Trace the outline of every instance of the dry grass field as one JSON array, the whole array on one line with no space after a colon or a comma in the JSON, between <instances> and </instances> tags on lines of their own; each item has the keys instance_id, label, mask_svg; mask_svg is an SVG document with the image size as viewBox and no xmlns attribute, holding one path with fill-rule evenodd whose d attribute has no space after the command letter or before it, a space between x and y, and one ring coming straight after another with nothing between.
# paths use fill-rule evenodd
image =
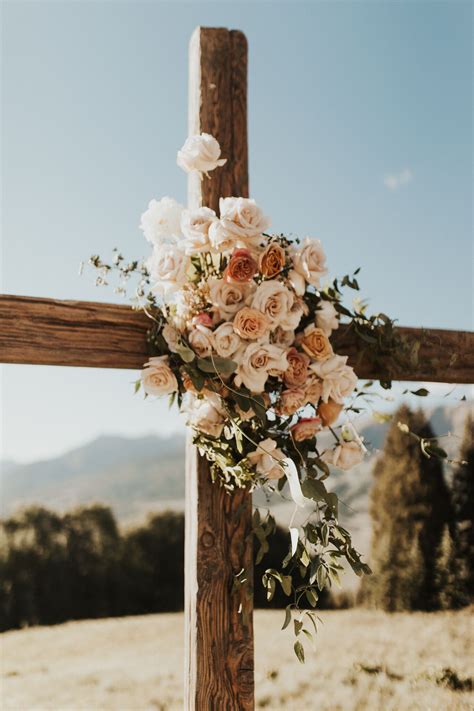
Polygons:
<instances>
[{"instance_id":1,"label":"dry grass field","mask_svg":"<svg viewBox=\"0 0 474 711\"><path fill-rule=\"evenodd\" d=\"M256 615L256 671L257 707L277 711L354 711L358 710L403 711L451 711L473 709L472 676L474 647L472 618L468 610L455 613L386 615L368 610L322 612L323 625L314 651L307 650L308 661L304 667L293 656L291 635L280 631L282 612L258 611ZM26 711L49 709L60 711L112 709L116 711L174 710L182 708L183 617L180 613L71 623L53 627L41 627L3 633L2 638L2 708Z\"/></svg>"}]
</instances>

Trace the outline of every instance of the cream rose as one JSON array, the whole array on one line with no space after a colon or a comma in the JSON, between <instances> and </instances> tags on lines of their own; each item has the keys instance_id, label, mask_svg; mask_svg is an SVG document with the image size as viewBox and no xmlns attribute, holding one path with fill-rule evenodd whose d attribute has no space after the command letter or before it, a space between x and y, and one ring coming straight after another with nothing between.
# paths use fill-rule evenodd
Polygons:
<instances>
[{"instance_id":1,"label":"cream rose","mask_svg":"<svg viewBox=\"0 0 474 711\"><path fill-rule=\"evenodd\" d=\"M293 438L297 443L305 440L314 438L317 433L321 430L322 424L319 417L314 417L310 418L303 418L290 429Z\"/></svg>"},{"instance_id":2,"label":"cream rose","mask_svg":"<svg viewBox=\"0 0 474 711\"><path fill-rule=\"evenodd\" d=\"M202 358L205 358L210 356L212 352L213 340L213 334L211 330L205 326L197 324L195 327L190 330L188 338L190 345L197 355Z\"/></svg>"},{"instance_id":3,"label":"cream rose","mask_svg":"<svg viewBox=\"0 0 474 711\"><path fill-rule=\"evenodd\" d=\"M311 239L306 237L301 248L293 252L292 256L294 269L298 273L310 284L316 287L320 287L320 278L327 273L327 269L325 265L326 257L320 241Z\"/></svg>"},{"instance_id":4,"label":"cream rose","mask_svg":"<svg viewBox=\"0 0 474 711\"><path fill-rule=\"evenodd\" d=\"M293 388L282 391L280 398L275 408L278 414L286 416L292 415L305 405L307 402L306 393L303 388Z\"/></svg>"},{"instance_id":5,"label":"cream rose","mask_svg":"<svg viewBox=\"0 0 474 711\"><path fill-rule=\"evenodd\" d=\"M258 393L263 392L267 380L270 374L283 373L288 367L285 351L279 347L268 343L252 343L243 351L241 362L237 370L235 378L235 383L239 388L243 383L251 392Z\"/></svg>"},{"instance_id":6,"label":"cream rose","mask_svg":"<svg viewBox=\"0 0 474 711\"><path fill-rule=\"evenodd\" d=\"M233 323L233 330L242 338L248 340L256 340L261 339L268 334L270 326L270 321L264 314L254 308L244 307L235 316Z\"/></svg>"},{"instance_id":7,"label":"cream rose","mask_svg":"<svg viewBox=\"0 0 474 711\"><path fill-rule=\"evenodd\" d=\"M175 244L163 244L155 246L151 256L146 263L153 283L152 287L152 291L166 296L180 289L180 287L186 283L187 279L186 273L188 265L188 260Z\"/></svg>"},{"instance_id":8,"label":"cream rose","mask_svg":"<svg viewBox=\"0 0 474 711\"><path fill-rule=\"evenodd\" d=\"M221 150L219 143L211 134L203 133L200 135L195 135L188 137L183 146L178 152L177 157L177 165L189 173L195 171L201 172L206 174L211 171L225 164L227 159L220 158Z\"/></svg>"},{"instance_id":9,"label":"cream rose","mask_svg":"<svg viewBox=\"0 0 474 711\"><path fill-rule=\"evenodd\" d=\"M219 203L220 213L220 220L222 231L221 240L224 233L229 241L232 239L243 246L258 246L262 238L262 233L269 228L270 224L269 218L265 217L261 210L253 199L238 197L229 197L225 198L221 198Z\"/></svg>"},{"instance_id":10,"label":"cream rose","mask_svg":"<svg viewBox=\"0 0 474 711\"><path fill-rule=\"evenodd\" d=\"M364 450L356 440L346 442L339 443L333 450L327 450L323 453L322 458L324 461L337 467L343 470L348 470L354 466L362 462L364 458Z\"/></svg>"},{"instance_id":11,"label":"cream rose","mask_svg":"<svg viewBox=\"0 0 474 711\"><path fill-rule=\"evenodd\" d=\"M329 338L333 330L337 330L339 327L338 313L333 305L330 301L323 300L320 303L316 311L315 321L318 328L322 329Z\"/></svg>"},{"instance_id":12,"label":"cream rose","mask_svg":"<svg viewBox=\"0 0 474 711\"><path fill-rule=\"evenodd\" d=\"M312 364L309 369L316 374L322 381L322 398L324 402L328 402L330 398L339 404L343 403L344 398L350 396L356 387L357 381L357 377L352 367L347 365L347 356L333 355L326 360Z\"/></svg>"},{"instance_id":13,"label":"cream rose","mask_svg":"<svg viewBox=\"0 0 474 711\"><path fill-rule=\"evenodd\" d=\"M169 366L169 360L168 356L151 357L143 368L141 378L143 388L146 394L156 396L161 396L173 393L178 390L178 385L177 380L173 372Z\"/></svg>"},{"instance_id":14,"label":"cream rose","mask_svg":"<svg viewBox=\"0 0 474 711\"><path fill-rule=\"evenodd\" d=\"M187 255L211 251L211 244L209 238L209 230L211 225L218 220L214 211L206 207L201 207L195 210L184 210L181 217L181 230L184 236L184 240L182 240L181 245Z\"/></svg>"},{"instance_id":15,"label":"cream rose","mask_svg":"<svg viewBox=\"0 0 474 711\"><path fill-rule=\"evenodd\" d=\"M278 479L284 476L284 470L282 466L277 463L285 458L284 453L278 447L274 440L267 438L260 443L255 451L248 454L247 458L251 464L255 467L257 473L269 479Z\"/></svg>"},{"instance_id":16,"label":"cream rose","mask_svg":"<svg viewBox=\"0 0 474 711\"><path fill-rule=\"evenodd\" d=\"M214 349L218 355L224 358L231 358L241 346L242 342L240 337L234 330L233 324L229 322L225 322L218 327L212 334L212 341Z\"/></svg>"},{"instance_id":17,"label":"cream rose","mask_svg":"<svg viewBox=\"0 0 474 711\"><path fill-rule=\"evenodd\" d=\"M294 269L291 269L288 273L288 279L297 296L304 296L306 289L306 282L304 277L298 272Z\"/></svg>"},{"instance_id":18,"label":"cream rose","mask_svg":"<svg viewBox=\"0 0 474 711\"><path fill-rule=\"evenodd\" d=\"M212 278L208 280L209 290L209 301L217 311L219 316L223 319L230 320L246 303L248 298L252 292L252 285L246 284L227 283L225 280Z\"/></svg>"},{"instance_id":19,"label":"cream rose","mask_svg":"<svg viewBox=\"0 0 474 711\"><path fill-rule=\"evenodd\" d=\"M186 401L182 409L188 416L188 424L198 430L212 437L220 437L225 423L225 412L222 407L221 399L216 393L206 393L205 397L198 397L190 391L186 396Z\"/></svg>"},{"instance_id":20,"label":"cream rose","mask_svg":"<svg viewBox=\"0 0 474 711\"><path fill-rule=\"evenodd\" d=\"M259 310L266 315L273 327L280 325L287 330L292 330L295 326L287 325L287 320L295 301L295 297L285 285L279 281L273 280L269 280L261 283L257 288L252 300L252 307Z\"/></svg>"},{"instance_id":21,"label":"cream rose","mask_svg":"<svg viewBox=\"0 0 474 711\"><path fill-rule=\"evenodd\" d=\"M141 215L140 227L143 232L146 239L154 245L159 245L165 240L182 235L180 225L183 206L174 199L169 197L164 197L158 201L154 199L149 202L148 209Z\"/></svg>"}]
</instances>

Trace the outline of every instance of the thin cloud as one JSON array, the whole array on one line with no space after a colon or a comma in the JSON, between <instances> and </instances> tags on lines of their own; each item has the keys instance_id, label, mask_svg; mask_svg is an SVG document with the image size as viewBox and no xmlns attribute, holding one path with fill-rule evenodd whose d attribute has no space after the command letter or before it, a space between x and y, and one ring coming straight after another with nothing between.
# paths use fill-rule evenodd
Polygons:
<instances>
[{"instance_id":1,"label":"thin cloud","mask_svg":"<svg viewBox=\"0 0 474 711\"><path fill-rule=\"evenodd\" d=\"M383 179L384 184L389 190L394 191L398 190L401 187L408 184L413 181L414 177L412 171L407 168L398 173L390 174L385 175L384 180Z\"/></svg>"}]
</instances>

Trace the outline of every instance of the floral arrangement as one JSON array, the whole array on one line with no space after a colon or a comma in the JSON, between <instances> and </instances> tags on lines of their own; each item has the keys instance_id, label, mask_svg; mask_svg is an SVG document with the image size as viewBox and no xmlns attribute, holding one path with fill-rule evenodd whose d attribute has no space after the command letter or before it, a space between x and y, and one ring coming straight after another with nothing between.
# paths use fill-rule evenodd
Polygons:
<instances>
[{"instance_id":1,"label":"floral arrangement","mask_svg":"<svg viewBox=\"0 0 474 711\"><path fill-rule=\"evenodd\" d=\"M316 627L315 607L323 587L338 583L344 560L359 575L371 571L352 546L350 534L338 522L338 497L326 489L325 481L333 467L348 470L363 459L366 449L351 421L357 377L345 354L336 352L331 338L339 327L341 314L363 335L387 327L388 320L365 316L363 304L355 313L343 306L339 282L327 283L326 255L319 240L307 238L300 240L269 232L270 221L254 200L240 197L221 197L219 216L207 206L186 210L171 197L151 201L141 218L141 228L153 251L146 264L124 264L122 255L116 253L115 264L124 279L137 271L140 277L137 293L139 305L150 317L149 345L151 355L136 386L148 396L167 396L181 408L194 432L194 442L209 462L213 480L228 490L262 487L294 501L295 511L305 508L305 524L290 525L289 550L280 570L268 569L262 579L270 601L278 584L290 599L285 618L284 628L293 620L296 637L295 654L304 662L301 632L311 638L305 619ZM196 171L206 175L226 162L216 138L206 134L190 137L178 153L178 164L187 172ZM268 551L275 520L268 511L264 517L257 508L254 517L254 532L259 543L258 562ZM104 275L113 267L94 257L90 261ZM245 588L247 578L244 570L236 576L236 588ZM356 278L344 277L342 284L358 290ZM332 444L320 445L322 433L330 433Z\"/></svg>"}]
</instances>

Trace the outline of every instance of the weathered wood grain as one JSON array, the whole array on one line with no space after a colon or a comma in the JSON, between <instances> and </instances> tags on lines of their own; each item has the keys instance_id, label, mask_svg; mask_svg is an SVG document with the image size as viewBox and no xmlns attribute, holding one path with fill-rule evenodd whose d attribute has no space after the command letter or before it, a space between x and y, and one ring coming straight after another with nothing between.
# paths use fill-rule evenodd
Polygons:
<instances>
[{"instance_id":1,"label":"weathered wood grain","mask_svg":"<svg viewBox=\"0 0 474 711\"><path fill-rule=\"evenodd\" d=\"M147 357L146 333L151 321L141 312L133 311L130 307L96 302L66 301L0 294L0 362L108 368L140 369ZM474 332L401 327L397 329L409 342L421 341L417 364L408 364L392 374L395 380L458 383L474 383ZM360 358L359 344L343 325L336 334L335 345L338 352L349 355L349 361L356 369L358 376L365 379L377 379L384 376L386 369L382 360L376 365L366 358Z\"/></svg>"},{"instance_id":2,"label":"weathered wood grain","mask_svg":"<svg viewBox=\"0 0 474 711\"><path fill-rule=\"evenodd\" d=\"M191 711L250 711L254 709L254 676L253 623L251 605L246 625L239 609L242 594L232 594L234 576L244 568L251 577L252 565L251 519L252 513L251 496L246 490L229 496L221 486L212 483L208 463L189 442L187 450L186 485L186 520L185 615L186 623L185 708ZM189 207L197 207L203 204L219 212L219 197L248 195L247 116L247 42L242 32L219 29L197 28L190 41L189 135L205 132L217 137L227 163L201 179L195 175L190 175L188 193Z\"/></svg>"}]
</instances>

